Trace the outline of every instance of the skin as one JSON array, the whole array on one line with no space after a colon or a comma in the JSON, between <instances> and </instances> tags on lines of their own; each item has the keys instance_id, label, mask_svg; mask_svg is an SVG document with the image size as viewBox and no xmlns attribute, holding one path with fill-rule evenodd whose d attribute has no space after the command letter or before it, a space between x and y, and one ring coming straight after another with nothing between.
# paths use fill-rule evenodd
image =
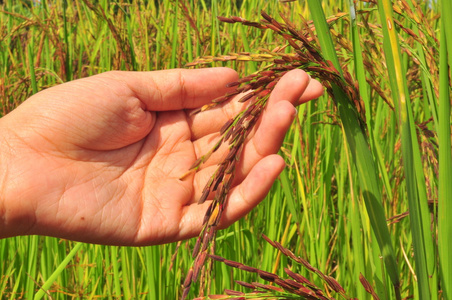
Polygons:
<instances>
[{"instance_id":1,"label":"skin","mask_svg":"<svg viewBox=\"0 0 452 300\"><path fill-rule=\"evenodd\" d=\"M181 179L193 162L213 146L222 125L245 105L234 101L211 110L191 116L190 111L227 92L226 84L238 79L237 73L227 67L196 70L171 70L147 72L109 72L59 85L37 93L0 120L0 238L22 235L45 235L92 243L115 245L152 245L182 240L198 235L202 227L202 220L210 201L198 206L197 201L204 186L228 150L222 146L198 172ZM276 154L296 113L295 106L320 96L323 92L322 86L301 70L293 70L282 78L271 95L268 106L244 148L220 227L226 227L245 215L264 198L284 166L284 160Z\"/></svg>"}]
</instances>

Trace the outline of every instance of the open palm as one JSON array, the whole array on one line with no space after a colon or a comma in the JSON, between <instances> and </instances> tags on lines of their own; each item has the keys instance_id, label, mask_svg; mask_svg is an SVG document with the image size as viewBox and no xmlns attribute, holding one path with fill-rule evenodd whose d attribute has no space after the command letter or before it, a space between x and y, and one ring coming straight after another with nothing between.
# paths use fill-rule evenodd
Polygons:
<instances>
[{"instance_id":1,"label":"open palm","mask_svg":"<svg viewBox=\"0 0 452 300\"><path fill-rule=\"evenodd\" d=\"M1 160L5 171L1 180L3 227L0 231L0 237L27 234L41 234L94 243L118 245L145 245L176 241L197 235L201 229L203 216L209 203L197 204L203 188L227 149L220 148L200 171L181 179L193 162L212 147L223 124L243 107L235 101L207 112L191 116L190 111L227 92L226 83L237 80L237 73L224 67L198 70L173 70L149 72L109 72L57 86L36 94L0 121L3 143ZM286 75L278 84L270 99L269 106L244 150L221 226L227 226L244 215L262 200L284 166L284 161L276 154L295 114L295 105L317 97L323 92L319 82L310 79L304 71L296 70Z\"/></svg>"}]
</instances>

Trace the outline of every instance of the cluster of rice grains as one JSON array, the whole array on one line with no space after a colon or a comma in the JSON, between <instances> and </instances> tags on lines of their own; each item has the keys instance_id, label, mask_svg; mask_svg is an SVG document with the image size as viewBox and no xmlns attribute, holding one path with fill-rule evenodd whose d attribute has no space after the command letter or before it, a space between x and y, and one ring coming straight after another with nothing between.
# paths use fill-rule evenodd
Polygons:
<instances>
[{"instance_id":1,"label":"cluster of rice grains","mask_svg":"<svg viewBox=\"0 0 452 300\"><path fill-rule=\"evenodd\" d=\"M308 23L303 20L304 24L303 32L296 30L283 15L284 22L281 24L264 12L261 12L263 19L259 22L251 22L239 17L217 17L220 21L230 23L238 22L246 26L251 26L264 30L268 29L272 30L284 38L293 49L295 53L289 54L281 52L286 46L259 54L237 53L216 57L202 57L186 66L194 66L208 64L217 61L257 61L270 63L265 68L255 73L228 84L228 87L236 87L235 91L226 94L213 100L193 113L199 113L215 107L231 99L239 94L244 94L238 102L249 102L248 107L224 124L220 131L220 139L210 151L198 159L192 166L189 172L197 171L202 164L224 143L228 143L229 153L220 164L206 185L198 203L204 203L210 194L215 194L214 198L209 207L203 221L203 228L198 238L192 254L194 261L185 279L182 299L186 299L192 283L196 282L204 266L213 241L214 241L217 227L226 204L226 199L234 178L234 172L246 140L267 104L271 92L282 76L289 71L297 68L305 70L313 77L319 79L324 85L329 93L332 93L332 82L340 87L353 99L359 99L359 94L355 83L349 74L344 74L345 81L331 62L324 59L320 53L317 40ZM358 100L355 104L362 119L364 113Z\"/></svg>"},{"instance_id":2,"label":"cluster of rice grains","mask_svg":"<svg viewBox=\"0 0 452 300\"><path fill-rule=\"evenodd\" d=\"M231 267L239 269L248 272L257 274L261 278L271 284L264 284L256 282L249 283L242 281L236 281L237 284L246 288L254 290L250 293L246 293L233 290L225 290L225 295L217 295L197 298L194 300L211 299L246 299L245 296L249 296L248 298L264 299L268 297L272 298L277 297L283 299L298 299L323 300L335 299L330 296L330 291L334 291L335 293L339 294L345 299L353 300L353 298L349 297L341 285L332 277L324 274L319 270L311 265L305 260L297 256L279 243L271 240L263 234L263 238L271 245L291 260L299 264L305 268L310 272L320 277L324 284L323 289L315 284L305 277L292 271L288 268L284 268L286 275L291 278L284 279L273 273L265 271L214 255L208 255L212 259L221 262ZM366 290L376 299L379 299L374 290L363 276L359 277ZM329 290L326 292L322 289Z\"/></svg>"}]
</instances>

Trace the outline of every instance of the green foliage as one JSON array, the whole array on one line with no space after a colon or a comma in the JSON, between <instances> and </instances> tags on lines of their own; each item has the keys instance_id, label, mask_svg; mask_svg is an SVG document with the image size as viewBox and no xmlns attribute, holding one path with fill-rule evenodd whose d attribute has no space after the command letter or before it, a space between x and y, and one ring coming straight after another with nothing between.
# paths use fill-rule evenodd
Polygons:
<instances>
[{"instance_id":1,"label":"green foliage","mask_svg":"<svg viewBox=\"0 0 452 300\"><path fill-rule=\"evenodd\" d=\"M333 86L334 98L327 95L298 108L298 116L286 138L281 154L286 159L287 167L265 201L246 217L217 235L216 255L283 276L286 265L320 287L323 281L295 264L260 238L262 233L304 259L321 272L336 279L349 295L361 299L370 298L360 281L360 273L366 278L380 299L413 298L451 298L452 264L449 253L452 246L452 220L447 218L452 194L452 162L450 140L450 70L452 59L451 18L441 18L439 11L450 11L451 5L449 0L425 2L406 0L393 2L385 0L373 1L280 1L244 0L234 5L225 0L99 1L44 1L34 5L29 1L6 0L0 6L0 115L6 114L34 93L59 83L111 70L153 70L184 66L197 58L244 52L258 53L286 45L287 41L270 30L263 31L240 24L221 23L215 16L238 16L257 22L262 9L280 22L279 12L301 31L313 30L319 41L323 56L344 74L348 73L359 88L359 99L352 99ZM0 295L7 299L127 298L154 299L179 299L183 291L182 283L192 262L191 253L196 240L160 246L132 248L80 244L52 238L31 236L0 240ZM225 289L247 290L236 285L234 281L262 282L253 274L230 268L219 262L212 262L212 273L203 274L203 288L197 285L192 286L191 297L207 294L222 294ZM248 75L270 63L214 60L210 65L225 65L237 69L241 75ZM287 54L295 50L289 46L280 51ZM315 22L305 24L301 17ZM332 295L339 296L325 286Z\"/></svg>"}]
</instances>

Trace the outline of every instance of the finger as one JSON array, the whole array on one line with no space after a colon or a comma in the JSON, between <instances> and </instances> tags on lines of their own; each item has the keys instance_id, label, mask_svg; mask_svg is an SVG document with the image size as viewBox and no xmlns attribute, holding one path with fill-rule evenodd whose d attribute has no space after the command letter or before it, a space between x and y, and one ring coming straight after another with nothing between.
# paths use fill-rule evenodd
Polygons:
<instances>
[{"instance_id":1,"label":"finger","mask_svg":"<svg viewBox=\"0 0 452 300\"><path fill-rule=\"evenodd\" d=\"M284 76L277 85L274 90L269 101L267 108L257 126L258 129L250 135L251 139L247 143L244 149L240 164L238 166L237 180L241 181L258 160L270 154L274 154L278 151L296 113L293 103L298 103L300 98L312 82L315 85L316 81L312 80L308 74L301 70L293 70ZM198 156L203 155L213 147L218 139L213 139L214 134L210 134L193 142ZM206 162L205 166L218 164L227 153L228 148L223 146ZM202 121L209 123L200 118L194 122ZM220 114L215 118L220 120ZM313 86L314 90L319 87ZM317 92L310 95L316 95Z\"/></svg>"},{"instance_id":2,"label":"finger","mask_svg":"<svg viewBox=\"0 0 452 300\"><path fill-rule=\"evenodd\" d=\"M147 110L160 111L187 109L197 108L209 102L215 98L233 90L233 88L227 88L226 84L237 80L238 76L236 72L229 68L219 67L217 68L210 68L189 70L183 69L176 69L147 72L124 72L118 71L103 73L107 76L125 84L130 91L145 104Z\"/></svg>"},{"instance_id":3,"label":"finger","mask_svg":"<svg viewBox=\"0 0 452 300\"><path fill-rule=\"evenodd\" d=\"M203 112L198 113L193 115L189 115L187 119L192 133L192 140L196 140L212 133L219 132L223 125L228 121L236 116L239 112L243 110L247 107L248 103L240 103L238 100L242 98L244 94L239 94L230 101L226 103L221 104L216 107Z\"/></svg>"},{"instance_id":4,"label":"finger","mask_svg":"<svg viewBox=\"0 0 452 300\"><path fill-rule=\"evenodd\" d=\"M258 125L257 129L250 139L245 145L236 170L236 180L239 181L243 180L258 161L267 156L278 152L284 139L286 133L290 127L292 122L296 115L296 108L288 101L280 101L272 105L272 108L265 111Z\"/></svg>"},{"instance_id":5,"label":"finger","mask_svg":"<svg viewBox=\"0 0 452 300\"><path fill-rule=\"evenodd\" d=\"M220 227L225 228L245 215L261 202L267 194L278 176L284 168L284 161L279 155L272 155L263 159L257 164L254 167L242 183L230 190L227 203L220 222ZM211 201L207 201L201 205L193 204L186 206L184 210L180 225L179 239L186 239L198 235L201 230L204 216Z\"/></svg>"},{"instance_id":6,"label":"finger","mask_svg":"<svg viewBox=\"0 0 452 300\"><path fill-rule=\"evenodd\" d=\"M295 69L290 71L282 77L272 92L267 107L270 108L279 101L284 100L288 100L294 105L298 105L300 98L306 90L309 85L311 78L305 71L299 69Z\"/></svg>"},{"instance_id":7,"label":"finger","mask_svg":"<svg viewBox=\"0 0 452 300\"><path fill-rule=\"evenodd\" d=\"M296 114L296 110L290 102L286 101L280 101L274 105L270 112L265 114L259 128L251 139L246 144L236 168L234 185L243 180L258 161L268 155L277 153L284 139L286 132L290 126ZM218 164L222 162L229 152L228 145L223 144L217 151L212 154L206 162L204 162L194 176L194 190L192 202L197 202L202 195L204 187L219 166ZM195 142L195 146L197 157L206 153L214 146L216 140L210 134L209 138L205 137ZM202 151L200 147L206 148ZM214 141L210 142L211 138Z\"/></svg>"},{"instance_id":8,"label":"finger","mask_svg":"<svg viewBox=\"0 0 452 300\"><path fill-rule=\"evenodd\" d=\"M283 158L278 155L271 155L264 158L255 165L242 183L232 189L226 208L222 216L219 226L224 229L247 214L263 200L270 190L274 182L283 170L285 165Z\"/></svg>"},{"instance_id":9,"label":"finger","mask_svg":"<svg viewBox=\"0 0 452 300\"><path fill-rule=\"evenodd\" d=\"M288 100L294 105L298 105L321 96L323 92L323 87L317 80L313 79L303 70L297 69L291 71L284 75L275 87L271 95L267 106L269 107L281 100ZM231 101L215 108L189 117L188 120L192 133L192 139L194 140L206 135L219 131L224 124L245 108L247 104L238 102L238 101L244 94L239 94Z\"/></svg>"},{"instance_id":10,"label":"finger","mask_svg":"<svg viewBox=\"0 0 452 300\"><path fill-rule=\"evenodd\" d=\"M322 84L318 81L314 79L311 79L308 85L308 86L302 95L299 99L298 103L301 104L307 102L311 100L316 99L322 96L324 92L324 88Z\"/></svg>"},{"instance_id":11,"label":"finger","mask_svg":"<svg viewBox=\"0 0 452 300\"><path fill-rule=\"evenodd\" d=\"M245 146L236 171L236 182L240 182L248 173L257 162L264 157L278 152L284 139L285 135L291 124L296 114L295 105L299 104L307 99L311 100L311 97L323 94L323 87L315 80L311 80L310 76L305 72L301 70L293 70L285 75L274 89L261 119L258 123L255 131ZM302 97L306 91L309 91L308 97L304 99Z\"/></svg>"}]
</instances>

